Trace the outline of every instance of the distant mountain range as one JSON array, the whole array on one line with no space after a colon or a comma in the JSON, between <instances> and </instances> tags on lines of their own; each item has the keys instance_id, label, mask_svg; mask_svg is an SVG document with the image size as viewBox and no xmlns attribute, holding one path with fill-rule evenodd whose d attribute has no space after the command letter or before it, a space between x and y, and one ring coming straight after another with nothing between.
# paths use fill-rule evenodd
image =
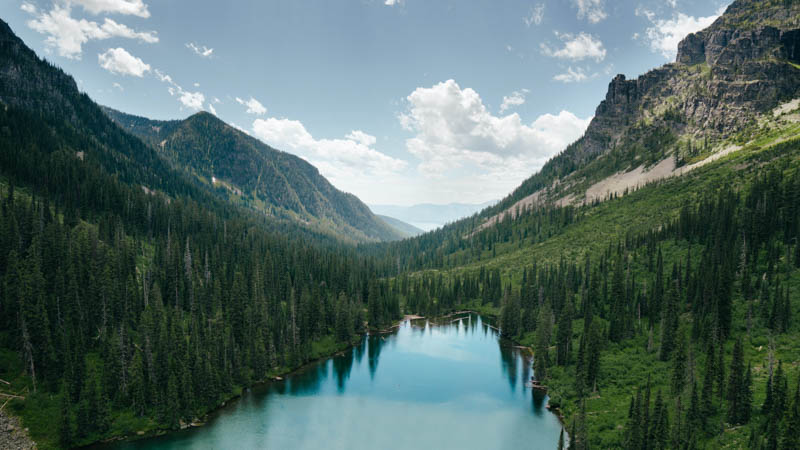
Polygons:
<instances>
[{"instance_id":1,"label":"distant mountain range","mask_svg":"<svg viewBox=\"0 0 800 450\"><path fill-rule=\"evenodd\" d=\"M426 231L429 231L440 227L446 224L472 215L494 204L495 200L479 204L454 203L446 204L432 204L428 203L409 206L387 205L370 205L370 207L375 214L389 216L406 222Z\"/></svg>"},{"instance_id":2,"label":"distant mountain range","mask_svg":"<svg viewBox=\"0 0 800 450\"><path fill-rule=\"evenodd\" d=\"M200 111L184 120L159 121L128 114L103 106L103 111L122 128L141 139L168 161L173 167L217 194L237 204L241 204L272 217L294 221L320 232L330 234L345 241L368 242L392 240L407 236L379 219L356 196L338 190L325 179L314 166L294 155L277 150L229 125L210 113Z\"/></svg>"}]
</instances>

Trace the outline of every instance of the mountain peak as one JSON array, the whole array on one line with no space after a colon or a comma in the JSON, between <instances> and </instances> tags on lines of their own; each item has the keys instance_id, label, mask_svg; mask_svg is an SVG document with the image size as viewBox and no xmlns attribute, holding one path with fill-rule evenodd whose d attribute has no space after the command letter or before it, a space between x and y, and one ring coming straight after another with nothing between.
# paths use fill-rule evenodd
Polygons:
<instances>
[{"instance_id":1,"label":"mountain peak","mask_svg":"<svg viewBox=\"0 0 800 450\"><path fill-rule=\"evenodd\" d=\"M738 0L728 7L725 13L705 30L690 34L679 43L676 62L685 65L707 64L711 66L722 66L733 67L757 60L770 58L779 60L800 61L800 0L769 0L756 2L751 0Z\"/></svg>"},{"instance_id":2,"label":"mountain peak","mask_svg":"<svg viewBox=\"0 0 800 450\"><path fill-rule=\"evenodd\" d=\"M277 150L239 130L206 111L196 112L184 120L166 121L155 121L105 108L105 112L119 125L148 143L177 168L193 175L201 182L215 190L220 190L232 201L246 205L261 213L303 223L344 239L360 242L397 239L402 235L379 219L355 196L340 191L330 184L313 165L297 156Z\"/></svg>"},{"instance_id":3,"label":"mountain peak","mask_svg":"<svg viewBox=\"0 0 800 450\"><path fill-rule=\"evenodd\" d=\"M689 35L680 42L676 63L666 64L631 80L621 73L610 80L605 98L598 106L593 119L582 137L544 165L541 171L527 180L488 214L494 214L533 202L576 203L591 201L592 188L616 176L637 170L644 172L659 165L665 174L672 174L676 166L688 160L701 160L726 147L733 138L747 132L763 118L767 119L778 105L800 97L800 0L737 0L707 29Z\"/></svg>"}]
</instances>

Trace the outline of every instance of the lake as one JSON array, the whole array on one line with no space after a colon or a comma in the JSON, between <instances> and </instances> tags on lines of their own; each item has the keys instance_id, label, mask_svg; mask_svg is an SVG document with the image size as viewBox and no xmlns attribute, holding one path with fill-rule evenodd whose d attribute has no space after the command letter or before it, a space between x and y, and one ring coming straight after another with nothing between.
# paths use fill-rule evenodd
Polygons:
<instances>
[{"instance_id":1,"label":"lake","mask_svg":"<svg viewBox=\"0 0 800 450\"><path fill-rule=\"evenodd\" d=\"M421 448L450 449L556 449L561 426L556 416L545 408L546 398L525 386L532 373L531 362L517 349L501 343L496 332L477 315L465 315L446 325L432 325L423 320L403 323L394 333L367 337L357 346L341 355L309 366L279 381L259 385L210 416L206 426L172 433L160 437L112 445L115 450L144 449L398 449Z\"/></svg>"}]
</instances>

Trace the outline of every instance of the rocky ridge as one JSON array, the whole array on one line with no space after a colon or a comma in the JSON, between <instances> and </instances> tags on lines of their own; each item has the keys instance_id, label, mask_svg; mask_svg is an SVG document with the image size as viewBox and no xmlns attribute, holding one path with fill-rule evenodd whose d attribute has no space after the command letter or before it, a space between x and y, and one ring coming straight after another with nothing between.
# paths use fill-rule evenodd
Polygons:
<instances>
[{"instance_id":1,"label":"rocky ridge","mask_svg":"<svg viewBox=\"0 0 800 450\"><path fill-rule=\"evenodd\" d=\"M621 74L611 80L605 98L597 107L594 118L581 138L547 163L540 172L530 178L497 206L486 211L486 224L494 223L505 214L513 215L516 208L548 203L553 204L580 203L588 201L587 190L603 180L634 170L648 171L668 159L673 159L678 167L704 159L731 147L738 137L757 127L760 120L772 117L773 109L800 96L800 0L737 0L707 29L686 36L679 44L676 61L650 71L632 80ZM679 172L673 167L669 175Z\"/></svg>"}]
</instances>

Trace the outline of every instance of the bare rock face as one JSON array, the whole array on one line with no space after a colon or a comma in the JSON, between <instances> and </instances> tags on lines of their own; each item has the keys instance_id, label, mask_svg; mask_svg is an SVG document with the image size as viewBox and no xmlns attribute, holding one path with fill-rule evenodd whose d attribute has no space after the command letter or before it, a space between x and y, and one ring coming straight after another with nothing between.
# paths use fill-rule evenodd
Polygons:
<instances>
[{"instance_id":1,"label":"bare rock face","mask_svg":"<svg viewBox=\"0 0 800 450\"><path fill-rule=\"evenodd\" d=\"M706 61L705 52L705 41L699 33L691 33L679 43L677 58L677 62L686 65L693 65L702 63Z\"/></svg>"},{"instance_id":2,"label":"bare rock face","mask_svg":"<svg viewBox=\"0 0 800 450\"><path fill-rule=\"evenodd\" d=\"M743 64L749 61L768 58L783 59L796 62L800 56L800 29L783 30L770 26L764 26L750 30L729 30L703 31L691 34L680 42L678 49L677 63L691 65L705 63L711 66L718 65L730 66Z\"/></svg>"},{"instance_id":3,"label":"bare rock face","mask_svg":"<svg viewBox=\"0 0 800 450\"><path fill-rule=\"evenodd\" d=\"M618 74L610 83L606 97L597 108L595 117L571 155L575 163L586 161L613 149L640 146L647 133L641 131L642 123L662 133L714 139L724 138L736 133L752 121L757 114L766 112L783 101L800 96L800 70L796 65L800 60L800 0L736 0L715 23L705 30L689 35L680 42L676 62L651 71L634 80ZM634 126L641 126L635 133L631 131Z\"/></svg>"}]
</instances>

